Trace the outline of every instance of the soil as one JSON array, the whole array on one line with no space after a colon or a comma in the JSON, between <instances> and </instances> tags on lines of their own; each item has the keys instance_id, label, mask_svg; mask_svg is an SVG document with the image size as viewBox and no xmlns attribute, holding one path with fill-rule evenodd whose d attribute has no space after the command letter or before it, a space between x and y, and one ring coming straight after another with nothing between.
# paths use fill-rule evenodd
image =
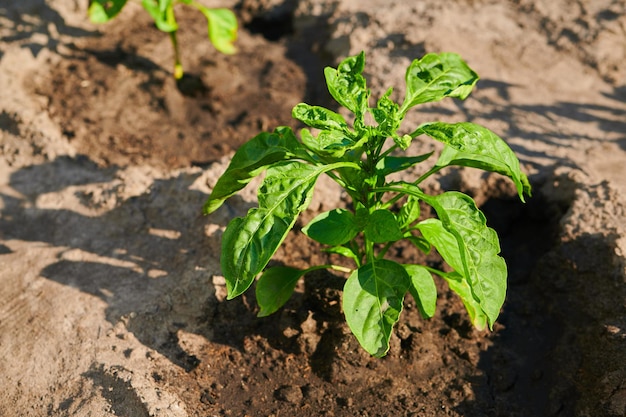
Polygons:
<instances>
[{"instance_id":1,"label":"soil","mask_svg":"<svg viewBox=\"0 0 626 417\"><path fill-rule=\"evenodd\" d=\"M177 8L186 78L177 84L171 76L172 53L168 37L156 30L140 6L131 2L115 22L97 27L86 19L87 2L74 0L0 1L0 357L0 416L11 416L626 416L626 41L626 0L474 0L403 2L380 0L227 0L205 4L233 8L240 22L238 53L228 57L215 52L206 38L206 21L191 9ZM493 129L513 147L534 187L533 197L521 204L507 179L470 170L446 170L427 185L434 191L455 188L474 196L501 237L502 253L509 267L509 287L503 311L492 332L473 330L460 300L440 281L436 317L424 321L409 296L385 359L367 356L347 329L340 305L343 276L320 273L308 275L286 306L271 317L257 318L253 291L228 302L219 264L220 238L227 222L256 204L254 184L211 216L201 216L201 207L236 148L257 133L283 125L298 127L289 115L299 101L333 107L323 82L322 68L363 49L366 53L368 82L375 98L392 85L401 95L406 65L426 52L458 51L482 77L474 94L465 102L445 101L407 115L407 128L427 120L472 121ZM326 261L296 227L274 262L301 267ZM320 212L346 203L331 181L322 179L299 227ZM442 260L405 247L393 254L398 260L440 265ZM409 151L420 152L432 145L415 143Z\"/></svg>"}]
</instances>

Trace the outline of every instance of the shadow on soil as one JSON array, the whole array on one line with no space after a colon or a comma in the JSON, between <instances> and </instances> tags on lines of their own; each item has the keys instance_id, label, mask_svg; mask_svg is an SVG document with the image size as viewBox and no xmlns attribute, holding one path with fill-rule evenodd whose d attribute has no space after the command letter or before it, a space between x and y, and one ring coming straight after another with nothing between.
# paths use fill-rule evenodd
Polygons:
<instances>
[{"instance_id":1,"label":"shadow on soil","mask_svg":"<svg viewBox=\"0 0 626 417\"><path fill-rule=\"evenodd\" d=\"M496 333L491 347L481 353L478 368L486 375L487 385L481 378L472 381L475 399L461 404L457 410L463 415L473 415L478 409L490 416L562 416L587 415L623 416L626 408L622 382L626 376L624 334L611 334L607 329L613 323L620 323L616 328L624 328L626 316L623 306L626 294L619 266L615 265L615 236L585 234L571 241L559 236L558 223L569 207L567 201L549 204L541 194L530 200L526 206L511 210L511 202L490 199L482 208L501 238L503 255L507 260L510 272L507 300L498 323L504 327Z\"/></svg>"},{"instance_id":2,"label":"shadow on soil","mask_svg":"<svg viewBox=\"0 0 626 417\"><path fill-rule=\"evenodd\" d=\"M45 0L26 0L13 3L9 9L0 5L0 18L2 18L4 27L10 34L2 38L3 42L20 42L23 48L28 48L35 57L44 49L59 53L58 49L62 42L55 38L59 35L65 35L77 38L99 36L98 32L86 30L66 24L62 16L54 9L49 6ZM70 47L72 45L65 44L63 45Z\"/></svg>"},{"instance_id":3,"label":"shadow on soil","mask_svg":"<svg viewBox=\"0 0 626 417\"><path fill-rule=\"evenodd\" d=\"M132 386L130 382L119 376L115 370L106 371L103 366L94 366L90 370L82 375L92 380L94 384L100 391L111 407L110 411L115 415L125 416L149 417L150 413L143 401Z\"/></svg>"},{"instance_id":4,"label":"shadow on soil","mask_svg":"<svg viewBox=\"0 0 626 417\"><path fill-rule=\"evenodd\" d=\"M285 316L277 320L258 321L255 316L253 294L228 303L216 303L214 286L211 280L219 271L220 231L208 237L204 230L208 223L224 227L233 216L244 214L250 206L238 196L233 197L209 219L201 215L201 208L207 196L190 188L200 174L181 174L176 177L154 181L138 196L117 203L116 193L123 184L116 179L119 168L100 169L86 157L71 158L61 157L49 163L24 168L11 175L10 186L24 198L1 194L0 228L3 239L43 242L59 249L58 260L40 271L42 276L100 298L108 303L106 318L113 326L121 320L140 342L169 358L171 362L190 372L200 361L179 345L178 330L198 333L209 340L243 349L243 339L250 334L262 335L282 350L289 351L295 348L282 333L297 319ZM113 208L97 216L82 214L69 208L35 208L36 202L55 192L72 195L78 200L74 208L86 210L114 202Z\"/></svg>"},{"instance_id":5,"label":"shadow on soil","mask_svg":"<svg viewBox=\"0 0 626 417\"><path fill-rule=\"evenodd\" d=\"M87 185L93 194L114 197L118 168L100 170L87 158L59 158L50 163L28 167L13 174L9 185L23 197L0 195L3 205L0 222L3 238L43 242L59 249L58 259L40 272L45 277L107 301L106 318L114 325L122 321L142 344L155 350L189 373L197 368L200 360L179 344L178 330L199 334L208 340L232 347L243 354L254 344L253 352L277 355L275 366L280 367L282 357L303 354L317 379L355 389L354 385L371 373L384 375L392 364L400 373L406 366L444 366L420 353L426 336L443 337L458 332L462 344L476 345L472 330L464 331L464 322L457 309L441 313L444 325L436 321L423 322L420 338L402 336L387 361L364 357L353 338L346 333L339 308L341 277L318 276L306 281L310 288L297 295L283 311L266 319L256 319L252 291L231 302L217 302L212 276L218 270L219 236L205 232L206 219L197 212L207 195L189 188L200 175L185 173L171 178L154 180L140 195L122 201L95 217L64 208L37 208L51 192L69 193L81 198L87 208L94 201L82 187ZM607 323L623 329L626 316L619 308L626 295L614 263L614 247L605 236L585 235L570 241L559 240L557 223L568 209L568 201L548 205L539 192L525 207L511 199L489 199L482 208L501 236L503 253L510 267L509 295L491 347L479 354L477 369L465 363L456 378L467 379L474 394L458 404L457 411L466 416L490 415L513 416L542 415L568 416L580 410L604 410L608 416L618 416L623 402L620 385L626 376L623 334L608 331ZM244 213L250 205L235 198L212 219L222 227L232 217ZM88 376L100 384L125 393L124 382L94 370ZM304 336L317 338L310 346ZM468 360L461 357L456 362L463 364ZM304 332L307 323L314 329Z\"/></svg>"},{"instance_id":6,"label":"shadow on soil","mask_svg":"<svg viewBox=\"0 0 626 417\"><path fill-rule=\"evenodd\" d=\"M500 104L488 99L482 98L478 99L484 106L485 111L469 111L463 108L463 102L457 102L466 115L468 121L479 118L507 121L508 127L505 131L499 132L503 137L519 137L523 139L533 139L562 146L566 140L568 144L573 139L582 139L594 142L600 142L604 140L594 137L567 132L562 132L560 124L555 122L562 119L566 121L596 125L602 131L608 133L619 133L623 136L617 140L620 147L626 150L626 110L623 105L626 100L626 93L623 87L614 88L612 94L603 94L609 98L616 101L616 106L589 104L573 102L560 102L550 105L514 105L510 103L510 89L517 86L496 80L486 79L479 82L478 89L495 89L502 100ZM553 125L555 130L537 132L523 121L529 114L549 121L543 125L548 126ZM533 155L532 150L514 146L514 151L520 155Z\"/></svg>"},{"instance_id":7,"label":"shadow on soil","mask_svg":"<svg viewBox=\"0 0 626 417\"><path fill-rule=\"evenodd\" d=\"M73 158L61 157L49 163L24 168L11 176L10 186L23 197L0 195L3 205L0 221L3 239L43 242L59 249L58 260L41 271L42 276L101 298L108 303L106 318L114 325L123 319L128 321L127 327L145 345L160 352L176 364L188 370L197 365L197 360L178 345L177 331L204 314L204 309L214 298L210 275L216 273L215 246L204 232L205 220L200 212L206 194L188 189L200 174L182 174L176 177L154 181L147 190L132 198L117 203L116 196L122 183L116 180L117 168L99 169L86 157ZM69 198L73 195L77 201L66 208L35 208L35 202L54 192L61 192ZM100 203L114 207L98 216L83 214L73 210L97 209ZM187 294L193 294L194 301L187 300Z\"/></svg>"},{"instance_id":8,"label":"shadow on soil","mask_svg":"<svg viewBox=\"0 0 626 417\"><path fill-rule=\"evenodd\" d=\"M599 130L608 134L617 134L621 136L613 139L622 149L626 149L626 107L626 87L615 87L611 93L602 94L615 102L615 106L569 102L559 102L547 105L537 104L520 105L510 103L510 89L522 86L491 79L481 79L476 87L477 91L496 90L498 99L476 95L471 96L467 101L478 101L482 106L470 108L465 102L458 100L453 102L463 114L465 120L471 122L479 119L505 122L505 126L496 132L503 138L518 138L526 140L535 140L558 147L571 146L572 140L581 140L600 143L606 141L597 135L577 133L571 129L564 131L563 126L575 126L574 122L597 126ZM571 161L531 149L532 144L527 147L522 145L510 144L520 160L530 160L534 157L551 160L562 165L574 167ZM437 107L421 110L428 113L453 115L454 111ZM537 120L530 125L528 120ZM546 129L546 126L553 126L553 129Z\"/></svg>"}]
</instances>

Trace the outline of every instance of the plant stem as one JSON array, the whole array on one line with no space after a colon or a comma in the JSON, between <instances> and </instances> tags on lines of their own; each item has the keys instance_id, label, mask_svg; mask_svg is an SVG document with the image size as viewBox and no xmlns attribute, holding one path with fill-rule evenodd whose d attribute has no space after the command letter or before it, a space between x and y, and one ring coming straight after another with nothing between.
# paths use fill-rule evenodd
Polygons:
<instances>
[{"instance_id":1,"label":"plant stem","mask_svg":"<svg viewBox=\"0 0 626 417\"><path fill-rule=\"evenodd\" d=\"M302 270L302 275L304 275L310 272L317 270L326 269L330 269L346 273L350 273L353 271L349 268L344 267L337 265L330 264L327 264L323 265L319 265L310 267L303 271Z\"/></svg>"},{"instance_id":2,"label":"plant stem","mask_svg":"<svg viewBox=\"0 0 626 417\"><path fill-rule=\"evenodd\" d=\"M381 209L388 209L405 195L402 194L398 194L392 198L381 206Z\"/></svg>"},{"instance_id":3,"label":"plant stem","mask_svg":"<svg viewBox=\"0 0 626 417\"><path fill-rule=\"evenodd\" d=\"M352 250L357 256L357 268L361 267L363 263L363 258L364 254L363 253L360 249L361 249L358 244L355 240L353 240L349 243Z\"/></svg>"},{"instance_id":4,"label":"plant stem","mask_svg":"<svg viewBox=\"0 0 626 417\"><path fill-rule=\"evenodd\" d=\"M430 272L441 277L445 278L449 276L450 274L427 266L425 265L421 265Z\"/></svg>"},{"instance_id":5,"label":"plant stem","mask_svg":"<svg viewBox=\"0 0 626 417\"><path fill-rule=\"evenodd\" d=\"M394 143L395 144L381 154L380 155L379 159L381 159L385 157L398 148L398 145Z\"/></svg>"},{"instance_id":6,"label":"plant stem","mask_svg":"<svg viewBox=\"0 0 626 417\"><path fill-rule=\"evenodd\" d=\"M364 242L366 253L366 258L367 262L372 262L375 260L374 247L374 243L370 241L366 238L364 238L365 240L365 244Z\"/></svg>"},{"instance_id":7,"label":"plant stem","mask_svg":"<svg viewBox=\"0 0 626 417\"><path fill-rule=\"evenodd\" d=\"M420 183L430 176L431 175L437 172L443 168L445 167L441 166L434 166L434 167L417 179L414 183L416 185Z\"/></svg>"},{"instance_id":8,"label":"plant stem","mask_svg":"<svg viewBox=\"0 0 626 417\"><path fill-rule=\"evenodd\" d=\"M183 67L180 58L180 53L176 35L176 31L171 31L173 32L169 32L171 42L173 47L174 53L174 78L179 81L184 75Z\"/></svg>"},{"instance_id":9,"label":"plant stem","mask_svg":"<svg viewBox=\"0 0 626 417\"><path fill-rule=\"evenodd\" d=\"M384 247L380 250L377 256L377 259L383 259L384 256L395 242L387 242Z\"/></svg>"}]
</instances>

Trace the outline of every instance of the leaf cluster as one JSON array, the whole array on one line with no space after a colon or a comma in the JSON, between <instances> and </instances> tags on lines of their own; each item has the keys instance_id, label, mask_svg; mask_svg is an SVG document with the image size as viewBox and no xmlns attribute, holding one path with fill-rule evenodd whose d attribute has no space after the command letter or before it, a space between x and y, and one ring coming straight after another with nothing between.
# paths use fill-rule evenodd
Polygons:
<instances>
[{"instance_id":1,"label":"leaf cluster","mask_svg":"<svg viewBox=\"0 0 626 417\"><path fill-rule=\"evenodd\" d=\"M449 97L463 100L469 95L479 78L458 55L450 53L429 54L412 62L405 73L406 91L402 103L393 102L391 88L370 108L370 94L364 77L365 55L361 54L344 59L336 68L327 67L324 73L329 92L335 100L354 115L352 124L338 113L322 107L301 103L293 108L292 116L309 127L300 130L300 141L289 127L259 134L240 148L215 186L204 207L205 214L213 212L263 171L265 177L258 191L258 206L228 224L222 239L221 264L230 300L246 291L258 276L256 295L262 317L275 312L288 300L298 280L312 270L325 268L343 271L349 274L344 287L342 306L348 325L363 347L372 355L384 356L388 350L391 332L401 313L405 295L411 294L424 317L431 317L435 311L437 293L432 274L442 277L461 298L474 325L480 329L493 326L505 298L507 271L496 232L487 226L485 217L470 196L453 190L435 196L425 193L419 185L429 176L450 165L472 167L505 175L513 181L521 199L530 194L530 186L515 155L504 141L487 128L468 122L454 123L426 122L410 133L401 133L401 124L407 112L416 105L433 102ZM327 251L352 259L355 268L348 269L335 265L319 265L303 270L285 266L266 268L267 264L310 202L316 180L324 173L344 188L352 200L351 208L338 208L319 214L302 229L307 236L327 246ZM405 240L427 253L434 247L453 271L446 272L422 265L403 264L386 258L387 251L400 240ZM406 155L406 151L413 140L429 137L444 144L444 148L426 173L413 181L389 180L388 176L432 159L433 152L421 155ZM420 202L434 208L436 218L421 219ZM390 209L398 204L402 206L396 213Z\"/></svg>"},{"instance_id":2,"label":"leaf cluster","mask_svg":"<svg viewBox=\"0 0 626 417\"><path fill-rule=\"evenodd\" d=\"M174 77L178 79L184 77L176 33L179 28L173 8L177 4L183 4L195 8L205 16L208 24L208 37L216 49L225 54L232 54L236 52L234 42L237 37L238 24L234 14L231 10L223 8L209 8L194 0L141 0L142 7L150 14L159 30L169 34L175 52ZM88 12L90 20L95 23L106 23L119 14L129 0L92 0Z\"/></svg>"}]
</instances>

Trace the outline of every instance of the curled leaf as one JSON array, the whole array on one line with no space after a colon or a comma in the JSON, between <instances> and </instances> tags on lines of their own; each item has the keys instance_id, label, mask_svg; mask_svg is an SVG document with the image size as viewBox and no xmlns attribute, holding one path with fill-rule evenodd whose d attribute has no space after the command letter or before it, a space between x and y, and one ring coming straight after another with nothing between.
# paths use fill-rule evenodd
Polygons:
<instances>
[{"instance_id":1,"label":"curled leaf","mask_svg":"<svg viewBox=\"0 0 626 417\"><path fill-rule=\"evenodd\" d=\"M343 60L336 69L329 67L325 68L324 73L328 89L333 98L339 103L360 117L366 112L368 105L369 92L366 87L366 81L362 74L365 63L365 56L362 51L360 54Z\"/></svg>"},{"instance_id":2,"label":"curled leaf","mask_svg":"<svg viewBox=\"0 0 626 417\"><path fill-rule=\"evenodd\" d=\"M142 0L142 5L147 12L152 16L158 29L167 33L176 32L178 29L178 25L175 18L173 7L173 0Z\"/></svg>"},{"instance_id":3,"label":"curled leaf","mask_svg":"<svg viewBox=\"0 0 626 417\"><path fill-rule=\"evenodd\" d=\"M508 177L515 183L520 199L524 202L524 194L530 195L530 185L526 176L521 172L519 161L507 143L490 130L482 126L467 122L451 124L442 122L434 122L421 125L411 136L416 136L423 133L447 145L442 152L436 164L441 167L452 165L472 167L499 173Z\"/></svg>"},{"instance_id":4,"label":"curled leaf","mask_svg":"<svg viewBox=\"0 0 626 417\"><path fill-rule=\"evenodd\" d=\"M302 143L318 155L329 156L336 158L342 158L347 152L360 146L367 139L364 139L358 142L353 141L346 133L336 130L323 130L318 133L317 137L312 134L308 129L302 129L300 133L302 139Z\"/></svg>"},{"instance_id":5,"label":"curled leaf","mask_svg":"<svg viewBox=\"0 0 626 417\"><path fill-rule=\"evenodd\" d=\"M484 312L479 302L473 296L471 287L466 279L457 273L451 273L443 276L451 290L455 292L461 299L468 313L471 323L479 330L483 330L487 327L488 317Z\"/></svg>"},{"instance_id":6,"label":"curled leaf","mask_svg":"<svg viewBox=\"0 0 626 417\"><path fill-rule=\"evenodd\" d=\"M457 54L451 53L432 54L431 52L420 59L414 60L408 68L405 77L407 89L404 102L401 107L401 114L405 114L408 109L418 104L437 101L447 97L452 97L464 99L470 94L479 77Z\"/></svg>"},{"instance_id":7,"label":"curled leaf","mask_svg":"<svg viewBox=\"0 0 626 417\"><path fill-rule=\"evenodd\" d=\"M323 130L334 130L343 131L348 129L348 125L344 118L341 115L323 107L317 106L311 106L304 103L300 103L293 108L292 113L293 117L311 127Z\"/></svg>"}]
</instances>

